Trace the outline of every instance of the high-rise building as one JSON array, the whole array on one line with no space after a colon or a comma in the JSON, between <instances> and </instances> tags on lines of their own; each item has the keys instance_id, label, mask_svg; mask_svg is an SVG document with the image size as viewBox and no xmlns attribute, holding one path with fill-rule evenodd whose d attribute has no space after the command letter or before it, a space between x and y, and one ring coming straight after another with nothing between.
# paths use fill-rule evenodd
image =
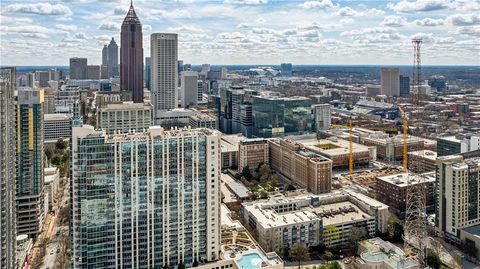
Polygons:
<instances>
[{"instance_id":1,"label":"high-rise building","mask_svg":"<svg viewBox=\"0 0 480 269\"><path fill-rule=\"evenodd\" d=\"M194 262L202 263L218 259L220 250L220 133L207 129L181 129L166 131L160 127L151 127L148 131L137 133L106 135L101 131L95 131L93 126L73 127L72 150L73 155L72 180L73 207L71 220L72 230L72 254L73 268L142 268L140 269L175 267L182 263L189 268Z\"/></svg>"},{"instance_id":2,"label":"high-rise building","mask_svg":"<svg viewBox=\"0 0 480 269\"><path fill-rule=\"evenodd\" d=\"M49 87L48 81L50 80L50 76L48 71L36 71L35 74L36 80L38 83L38 87L42 88L47 87Z\"/></svg>"},{"instance_id":3,"label":"high-rise building","mask_svg":"<svg viewBox=\"0 0 480 269\"><path fill-rule=\"evenodd\" d=\"M118 59L118 46L115 41L113 37L112 38L108 46L108 58L107 56L108 62L107 60L108 71L109 77L117 77L119 74L118 68L119 64Z\"/></svg>"},{"instance_id":4,"label":"high-rise building","mask_svg":"<svg viewBox=\"0 0 480 269\"><path fill-rule=\"evenodd\" d=\"M83 58L73 57L75 58L70 58L70 64L69 69L70 75L70 79L86 79L87 71L87 58Z\"/></svg>"},{"instance_id":5,"label":"high-rise building","mask_svg":"<svg viewBox=\"0 0 480 269\"><path fill-rule=\"evenodd\" d=\"M16 232L15 183L16 160L15 141L15 96L14 98L16 69L14 67L0 68L0 179L0 247L0 268L4 269L11 268L15 268Z\"/></svg>"},{"instance_id":6,"label":"high-rise building","mask_svg":"<svg viewBox=\"0 0 480 269\"><path fill-rule=\"evenodd\" d=\"M87 79L97 80L100 79L100 66L98 65L87 65Z\"/></svg>"},{"instance_id":7,"label":"high-rise building","mask_svg":"<svg viewBox=\"0 0 480 269\"><path fill-rule=\"evenodd\" d=\"M103 79L107 79L109 78L108 71L108 66L106 65L102 65L100 68L100 78Z\"/></svg>"},{"instance_id":8,"label":"high-rise building","mask_svg":"<svg viewBox=\"0 0 480 269\"><path fill-rule=\"evenodd\" d=\"M282 63L281 66L281 75L284 76L292 76L292 64L290 63Z\"/></svg>"},{"instance_id":9,"label":"high-rise building","mask_svg":"<svg viewBox=\"0 0 480 269\"><path fill-rule=\"evenodd\" d=\"M313 130L313 122L311 114L311 100L306 97L300 97L288 97L284 98L284 132L287 134L302 134L310 132Z\"/></svg>"},{"instance_id":10,"label":"high-rise building","mask_svg":"<svg viewBox=\"0 0 480 269\"><path fill-rule=\"evenodd\" d=\"M382 68L381 71L381 92L383 95L390 96L399 96L400 94L400 73L399 68Z\"/></svg>"},{"instance_id":11,"label":"high-rise building","mask_svg":"<svg viewBox=\"0 0 480 269\"><path fill-rule=\"evenodd\" d=\"M184 68L183 60L178 60L178 68L177 66L178 70L178 74L181 74L181 72L185 71Z\"/></svg>"},{"instance_id":12,"label":"high-rise building","mask_svg":"<svg viewBox=\"0 0 480 269\"><path fill-rule=\"evenodd\" d=\"M180 96L181 106L184 108L195 105L197 104L198 84L198 73L195 71L185 71L181 73L181 85Z\"/></svg>"},{"instance_id":13,"label":"high-rise building","mask_svg":"<svg viewBox=\"0 0 480 269\"><path fill-rule=\"evenodd\" d=\"M451 155L437 158L436 179L436 201L435 224L437 229L446 237L455 241L459 240L461 229L473 226L480 224L480 206L478 194L480 190L480 158L465 158L461 155Z\"/></svg>"},{"instance_id":14,"label":"high-rise building","mask_svg":"<svg viewBox=\"0 0 480 269\"><path fill-rule=\"evenodd\" d=\"M152 124L152 111L150 103L140 103L124 102L120 104L108 104L102 107L98 107L97 116L97 129L103 130L108 134L112 134L116 132L123 133L127 133L131 131L141 132L149 128Z\"/></svg>"},{"instance_id":15,"label":"high-rise building","mask_svg":"<svg viewBox=\"0 0 480 269\"><path fill-rule=\"evenodd\" d=\"M120 87L121 91L131 93L133 102L138 103L143 103L143 41L142 26L140 21L136 14L132 4L131 4L128 12L122 24L121 28L120 69Z\"/></svg>"},{"instance_id":16,"label":"high-rise building","mask_svg":"<svg viewBox=\"0 0 480 269\"><path fill-rule=\"evenodd\" d=\"M283 99L278 97L260 96L255 96L253 99L253 105L252 109L253 119L253 136L268 138L273 137L283 137L285 132L284 123L285 123L284 114L285 104Z\"/></svg>"},{"instance_id":17,"label":"high-rise building","mask_svg":"<svg viewBox=\"0 0 480 269\"><path fill-rule=\"evenodd\" d=\"M331 123L331 105L329 104L317 104L313 106L314 122L316 132L318 133L319 131L326 130L330 129Z\"/></svg>"},{"instance_id":18,"label":"high-rise building","mask_svg":"<svg viewBox=\"0 0 480 269\"><path fill-rule=\"evenodd\" d=\"M150 57L146 57L145 60L145 68L144 75L145 87L149 90L151 90L151 59Z\"/></svg>"},{"instance_id":19,"label":"high-rise building","mask_svg":"<svg viewBox=\"0 0 480 269\"><path fill-rule=\"evenodd\" d=\"M166 110L173 109L177 107L178 94L177 87L178 70L177 66L178 60L178 43L177 34L155 33L151 35L151 67L152 77L152 96L155 113L159 110Z\"/></svg>"},{"instance_id":20,"label":"high-rise building","mask_svg":"<svg viewBox=\"0 0 480 269\"><path fill-rule=\"evenodd\" d=\"M108 46L106 45L105 44L102 50L102 66L108 66Z\"/></svg>"},{"instance_id":21,"label":"high-rise building","mask_svg":"<svg viewBox=\"0 0 480 269\"><path fill-rule=\"evenodd\" d=\"M35 237L39 232L42 226L45 213L45 209L43 205L43 189L44 179L43 175L44 163L44 149L43 114L44 90L18 90L17 119L17 179L16 186L17 222L17 234L27 234Z\"/></svg>"},{"instance_id":22,"label":"high-rise building","mask_svg":"<svg viewBox=\"0 0 480 269\"><path fill-rule=\"evenodd\" d=\"M407 76L400 75L399 79L400 85L400 96L403 97L408 97L410 94L410 78Z\"/></svg>"},{"instance_id":23,"label":"high-rise building","mask_svg":"<svg viewBox=\"0 0 480 269\"><path fill-rule=\"evenodd\" d=\"M438 92L443 92L447 90L446 79L444 76L434 75L435 76L431 76L428 80L428 85L431 86L432 90L436 90Z\"/></svg>"}]
</instances>

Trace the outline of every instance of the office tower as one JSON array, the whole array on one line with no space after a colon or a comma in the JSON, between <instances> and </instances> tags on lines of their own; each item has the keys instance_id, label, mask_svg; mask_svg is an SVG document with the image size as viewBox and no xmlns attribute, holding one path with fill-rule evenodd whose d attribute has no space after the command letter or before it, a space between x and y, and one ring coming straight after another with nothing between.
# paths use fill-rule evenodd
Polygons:
<instances>
[{"instance_id":1,"label":"office tower","mask_svg":"<svg viewBox=\"0 0 480 269\"><path fill-rule=\"evenodd\" d=\"M438 92L443 92L447 90L446 79L444 76L434 75L435 76L431 76L428 80L428 84L432 89L437 91Z\"/></svg>"},{"instance_id":2,"label":"office tower","mask_svg":"<svg viewBox=\"0 0 480 269\"><path fill-rule=\"evenodd\" d=\"M149 90L151 90L151 59L150 57L146 57L145 60L145 68L144 75L145 87Z\"/></svg>"},{"instance_id":3,"label":"office tower","mask_svg":"<svg viewBox=\"0 0 480 269\"><path fill-rule=\"evenodd\" d=\"M315 129L318 134L319 131L331 129L330 128L331 124L331 105L329 104L317 104L312 106L313 110L314 118Z\"/></svg>"},{"instance_id":4,"label":"office tower","mask_svg":"<svg viewBox=\"0 0 480 269\"><path fill-rule=\"evenodd\" d=\"M43 224L43 219L45 214L43 204L43 187L44 179L43 175L44 163L44 149L43 114L44 90L18 90L17 119L17 180L16 184L17 188L16 198L17 210L17 234L27 234L31 236L36 236L39 232Z\"/></svg>"},{"instance_id":5,"label":"office tower","mask_svg":"<svg viewBox=\"0 0 480 269\"><path fill-rule=\"evenodd\" d=\"M106 45L105 44L102 50L102 66L108 66L108 46Z\"/></svg>"},{"instance_id":6,"label":"office tower","mask_svg":"<svg viewBox=\"0 0 480 269\"><path fill-rule=\"evenodd\" d=\"M410 80L408 76L406 76L400 75L399 79L400 85L400 96L403 97L408 97L410 94Z\"/></svg>"},{"instance_id":7,"label":"office tower","mask_svg":"<svg viewBox=\"0 0 480 269\"><path fill-rule=\"evenodd\" d=\"M227 74L228 70L226 67L221 67L220 74L220 79L225 79L227 78Z\"/></svg>"},{"instance_id":8,"label":"office tower","mask_svg":"<svg viewBox=\"0 0 480 269\"><path fill-rule=\"evenodd\" d=\"M202 64L201 71L200 73L206 75L211 69L211 68L210 64Z\"/></svg>"},{"instance_id":9,"label":"office tower","mask_svg":"<svg viewBox=\"0 0 480 269\"><path fill-rule=\"evenodd\" d=\"M34 81L35 83L35 78L34 73L28 73L27 76L26 86L32 88L33 88L35 84Z\"/></svg>"},{"instance_id":10,"label":"office tower","mask_svg":"<svg viewBox=\"0 0 480 269\"><path fill-rule=\"evenodd\" d=\"M152 124L152 109L150 103L139 103L126 102L119 104L108 104L102 107L98 107L97 116L97 129L103 130L108 134L112 134L116 132L125 133L132 131L141 132L149 128Z\"/></svg>"},{"instance_id":11,"label":"office tower","mask_svg":"<svg viewBox=\"0 0 480 269\"><path fill-rule=\"evenodd\" d=\"M285 134L302 134L314 131L313 130L313 119L311 116L311 100L306 97L285 97L284 100L284 130Z\"/></svg>"},{"instance_id":12,"label":"office tower","mask_svg":"<svg viewBox=\"0 0 480 269\"><path fill-rule=\"evenodd\" d=\"M435 223L436 227L445 237L454 241L458 241L463 229L480 224L480 207L478 194L480 190L480 158L466 158L461 155L451 155L437 158L436 179L436 202Z\"/></svg>"},{"instance_id":13,"label":"office tower","mask_svg":"<svg viewBox=\"0 0 480 269\"><path fill-rule=\"evenodd\" d=\"M15 142L15 96L14 98L16 69L12 67L0 69L0 179L0 250L0 268L15 268L16 229L15 196L15 163L16 159Z\"/></svg>"},{"instance_id":14,"label":"office tower","mask_svg":"<svg viewBox=\"0 0 480 269\"><path fill-rule=\"evenodd\" d=\"M204 102L203 97L203 92L206 91L206 84L208 83L201 80L197 80L197 104L201 104L209 102L206 99Z\"/></svg>"},{"instance_id":15,"label":"office tower","mask_svg":"<svg viewBox=\"0 0 480 269\"><path fill-rule=\"evenodd\" d=\"M198 73L194 71L185 71L181 73L181 89L180 94L181 106L184 108L191 106L196 105L198 97L197 98L198 90Z\"/></svg>"},{"instance_id":16,"label":"office tower","mask_svg":"<svg viewBox=\"0 0 480 269\"><path fill-rule=\"evenodd\" d=\"M178 67L178 74L181 74L181 72L185 71L184 68L183 60L178 60L177 69Z\"/></svg>"},{"instance_id":17,"label":"office tower","mask_svg":"<svg viewBox=\"0 0 480 269\"><path fill-rule=\"evenodd\" d=\"M107 79L109 78L108 71L108 66L106 65L102 65L100 68L100 78L103 79Z\"/></svg>"},{"instance_id":18,"label":"office tower","mask_svg":"<svg viewBox=\"0 0 480 269\"><path fill-rule=\"evenodd\" d=\"M72 254L73 268L149 268L174 268L181 263L190 268L195 261L201 263L218 259L220 250L220 192L219 188L220 164L220 133L207 129L179 129L167 131L160 127L152 127L146 132L106 135L101 131L95 131L93 126L73 127L72 162L76 164L72 169L72 192L74 201L71 220L72 230Z\"/></svg>"},{"instance_id":19,"label":"office tower","mask_svg":"<svg viewBox=\"0 0 480 269\"><path fill-rule=\"evenodd\" d=\"M100 79L100 66L98 65L87 65L87 79L97 80Z\"/></svg>"},{"instance_id":20,"label":"office tower","mask_svg":"<svg viewBox=\"0 0 480 269\"><path fill-rule=\"evenodd\" d=\"M264 96L254 96L252 106L253 122L253 136L268 138L273 137L280 137L284 136L284 111L285 105L283 99L276 97Z\"/></svg>"},{"instance_id":21,"label":"office tower","mask_svg":"<svg viewBox=\"0 0 480 269\"><path fill-rule=\"evenodd\" d=\"M399 96L400 94L400 83L399 79L400 77L400 73L399 68L382 68L381 71L381 91L383 95L390 96Z\"/></svg>"},{"instance_id":22,"label":"office tower","mask_svg":"<svg viewBox=\"0 0 480 269\"><path fill-rule=\"evenodd\" d=\"M42 88L47 87L49 87L48 81L50 80L49 76L49 72L47 71L36 71L35 74L36 81L38 82L38 87Z\"/></svg>"},{"instance_id":23,"label":"office tower","mask_svg":"<svg viewBox=\"0 0 480 269\"><path fill-rule=\"evenodd\" d=\"M107 59L108 73L109 77L118 77L119 73L118 68L119 65L118 60L118 47L113 37L112 38L108 46L108 54ZM143 54L143 49L142 52Z\"/></svg>"},{"instance_id":24,"label":"office tower","mask_svg":"<svg viewBox=\"0 0 480 269\"><path fill-rule=\"evenodd\" d=\"M177 70L178 46L177 34L155 33L151 35L151 55L152 89L154 112L155 113L159 110L167 110L177 108L178 93L177 88L178 68Z\"/></svg>"},{"instance_id":25,"label":"office tower","mask_svg":"<svg viewBox=\"0 0 480 269\"><path fill-rule=\"evenodd\" d=\"M133 102L138 103L143 103L143 43L142 26L140 21L136 14L132 4L131 4L128 12L121 26L121 44L120 53L121 51L120 60L120 87L121 91L131 93Z\"/></svg>"},{"instance_id":26,"label":"office tower","mask_svg":"<svg viewBox=\"0 0 480 269\"><path fill-rule=\"evenodd\" d=\"M70 58L70 64L69 69L70 75L70 79L86 79L87 62L87 58L83 58L73 57L75 58Z\"/></svg>"},{"instance_id":27,"label":"office tower","mask_svg":"<svg viewBox=\"0 0 480 269\"><path fill-rule=\"evenodd\" d=\"M290 63L282 63L281 66L281 75L284 76L292 76L292 64Z\"/></svg>"}]
</instances>

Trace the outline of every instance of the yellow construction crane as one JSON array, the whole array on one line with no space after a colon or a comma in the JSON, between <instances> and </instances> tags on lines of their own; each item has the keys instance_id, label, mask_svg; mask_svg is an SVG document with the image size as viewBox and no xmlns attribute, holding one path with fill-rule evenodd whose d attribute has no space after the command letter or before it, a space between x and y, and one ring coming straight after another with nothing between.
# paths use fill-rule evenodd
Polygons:
<instances>
[{"instance_id":1,"label":"yellow construction crane","mask_svg":"<svg viewBox=\"0 0 480 269\"><path fill-rule=\"evenodd\" d=\"M352 123L352 119L350 116L349 123L349 175L352 176L353 172L353 143L352 139L353 128Z\"/></svg>"},{"instance_id":2,"label":"yellow construction crane","mask_svg":"<svg viewBox=\"0 0 480 269\"><path fill-rule=\"evenodd\" d=\"M403 168L404 172L407 172L407 163L408 165L407 158L407 139L408 127L408 123L406 115L404 111L401 107L398 107L401 113L402 119L403 138Z\"/></svg>"}]
</instances>

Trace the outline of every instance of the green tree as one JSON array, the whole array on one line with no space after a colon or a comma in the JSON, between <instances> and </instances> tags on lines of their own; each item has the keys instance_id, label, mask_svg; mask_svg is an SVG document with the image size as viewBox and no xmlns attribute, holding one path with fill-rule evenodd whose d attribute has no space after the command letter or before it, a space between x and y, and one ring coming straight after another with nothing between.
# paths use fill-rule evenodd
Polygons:
<instances>
[{"instance_id":1,"label":"green tree","mask_svg":"<svg viewBox=\"0 0 480 269\"><path fill-rule=\"evenodd\" d=\"M309 259L309 252L307 247L303 244L296 243L289 251L289 256L294 260L298 262L298 268L300 268L301 264L301 262Z\"/></svg>"},{"instance_id":2,"label":"green tree","mask_svg":"<svg viewBox=\"0 0 480 269\"><path fill-rule=\"evenodd\" d=\"M246 179L250 181L252 178L252 174L251 174L249 166L248 165L244 167L243 168L241 174Z\"/></svg>"},{"instance_id":3,"label":"green tree","mask_svg":"<svg viewBox=\"0 0 480 269\"><path fill-rule=\"evenodd\" d=\"M328 261L334 260L333 259L334 257L332 252L328 251L325 251L323 257L324 255L324 259Z\"/></svg>"},{"instance_id":4,"label":"green tree","mask_svg":"<svg viewBox=\"0 0 480 269\"><path fill-rule=\"evenodd\" d=\"M368 233L366 227L362 226L355 226L351 228L350 243L349 247L351 252L354 253L357 251L359 242L368 238Z\"/></svg>"},{"instance_id":5,"label":"green tree","mask_svg":"<svg viewBox=\"0 0 480 269\"><path fill-rule=\"evenodd\" d=\"M277 187L278 185L279 178L277 174L271 174L269 177L268 181L271 186L273 187Z\"/></svg>"},{"instance_id":6,"label":"green tree","mask_svg":"<svg viewBox=\"0 0 480 269\"><path fill-rule=\"evenodd\" d=\"M328 264L328 269L342 269L342 266L337 262L339 261L333 261Z\"/></svg>"},{"instance_id":7,"label":"green tree","mask_svg":"<svg viewBox=\"0 0 480 269\"><path fill-rule=\"evenodd\" d=\"M53 152L50 148L46 148L45 150L45 154L49 161L50 159L51 161L52 155L53 157Z\"/></svg>"},{"instance_id":8,"label":"green tree","mask_svg":"<svg viewBox=\"0 0 480 269\"><path fill-rule=\"evenodd\" d=\"M441 262L440 258L437 253L433 250L429 248L426 251L426 264L432 268L436 269L440 268L441 264Z\"/></svg>"},{"instance_id":9,"label":"green tree","mask_svg":"<svg viewBox=\"0 0 480 269\"><path fill-rule=\"evenodd\" d=\"M56 150L59 151L63 151L65 148L66 150L67 144L63 139L58 139L55 145Z\"/></svg>"},{"instance_id":10,"label":"green tree","mask_svg":"<svg viewBox=\"0 0 480 269\"><path fill-rule=\"evenodd\" d=\"M399 219L395 219L391 225L391 235L392 239L396 242L402 242L403 240L404 228L402 223Z\"/></svg>"},{"instance_id":11,"label":"green tree","mask_svg":"<svg viewBox=\"0 0 480 269\"><path fill-rule=\"evenodd\" d=\"M261 199L267 199L268 198L268 194L267 191L263 190L261 190L260 193L260 195L259 195Z\"/></svg>"},{"instance_id":12,"label":"green tree","mask_svg":"<svg viewBox=\"0 0 480 269\"><path fill-rule=\"evenodd\" d=\"M61 155L57 154L56 154L52 157L51 162L51 164L56 167L60 167L62 164L62 159Z\"/></svg>"},{"instance_id":13,"label":"green tree","mask_svg":"<svg viewBox=\"0 0 480 269\"><path fill-rule=\"evenodd\" d=\"M269 165L268 164L264 164L260 166L259 171L259 176L262 180L266 180L267 179L269 174L271 173L271 169Z\"/></svg>"}]
</instances>

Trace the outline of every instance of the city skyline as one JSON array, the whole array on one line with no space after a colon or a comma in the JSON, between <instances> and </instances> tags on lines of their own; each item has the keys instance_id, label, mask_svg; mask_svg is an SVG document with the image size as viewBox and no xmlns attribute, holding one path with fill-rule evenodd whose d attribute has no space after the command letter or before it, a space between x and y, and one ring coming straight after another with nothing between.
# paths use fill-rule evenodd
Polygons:
<instances>
[{"instance_id":1,"label":"city skyline","mask_svg":"<svg viewBox=\"0 0 480 269\"><path fill-rule=\"evenodd\" d=\"M290 61L295 64L388 64L411 64L411 50L410 40L413 36L424 39L423 54L423 63L427 65L478 65L478 58L472 57L478 50L478 38L480 34L480 16L476 14L480 7L480 1L419 0L415 1L289 1L243 0L208 1L182 0L157 3L145 1L134 1L137 13L143 24L144 57L148 57L150 49L150 34L157 32L177 33L179 38L179 59L196 64L207 62L218 64L270 64ZM101 64L102 48L112 37L120 41L120 27L131 1L101 1L94 5L88 0L59 2L5 1L1 8L0 27L2 31L1 65L67 65L69 57L87 57L90 64ZM17 57L28 53L29 57ZM33 52L40 50L42 54Z\"/></svg>"}]
</instances>

